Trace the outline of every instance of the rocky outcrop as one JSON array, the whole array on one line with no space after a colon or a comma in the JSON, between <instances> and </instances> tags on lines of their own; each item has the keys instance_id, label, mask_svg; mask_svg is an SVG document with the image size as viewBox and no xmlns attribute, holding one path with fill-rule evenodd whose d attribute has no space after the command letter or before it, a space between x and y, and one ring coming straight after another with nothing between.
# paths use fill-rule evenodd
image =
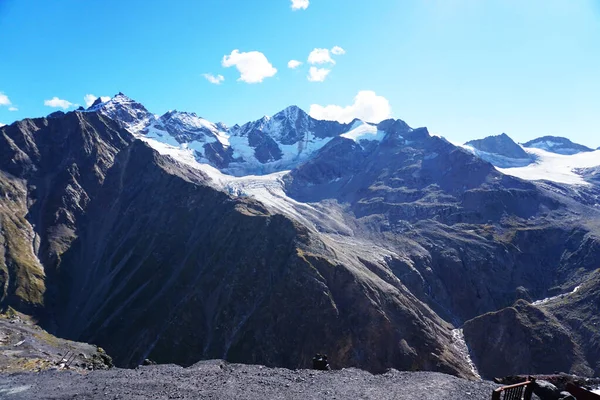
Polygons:
<instances>
[{"instance_id":1,"label":"rocky outcrop","mask_svg":"<svg viewBox=\"0 0 600 400\"><path fill-rule=\"evenodd\" d=\"M595 273L590 276L579 286L577 291L567 296L545 303L542 307L555 316L564 326L568 328L573 338L579 345L585 358L586 363L590 370L590 374L600 377L600 271L596 269Z\"/></svg>"},{"instance_id":2,"label":"rocky outcrop","mask_svg":"<svg viewBox=\"0 0 600 400\"><path fill-rule=\"evenodd\" d=\"M466 322L463 328L465 337L481 375L488 378L515 374L564 372L589 375L589 371L584 367L585 361L582 356L581 350L571 337L568 330L550 313L531 305L523 300L518 300L513 307L509 307L496 312L486 314Z\"/></svg>"},{"instance_id":3,"label":"rocky outcrop","mask_svg":"<svg viewBox=\"0 0 600 400\"><path fill-rule=\"evenodd\" d=\"M541 373L572 373L584 376L598 376L600 371L600 340L598 327L600 310L597 303L600 285L597 270L583 283L571 291L530 304L522 299L512 307L478 317L465 323L464 330L465 336L483 376L521 374L537 371Z\"/></svg>"},{"instance_id":4,"label":"rocky outcrop","mask_svg":"<svg viewBox=\"0 0 600 400\"><path fill-rule=\"evenodd\" d=\"M59 338L47 332L38 326L29 316L15 312L11 307L6 312L0 315L0 373L11 373L38 372L50 370L68 370L78 372L86 372L94 370L106 370L113 366L111 359L102 348L88 344L75 342Z\"/></svg>"}]
</instances>

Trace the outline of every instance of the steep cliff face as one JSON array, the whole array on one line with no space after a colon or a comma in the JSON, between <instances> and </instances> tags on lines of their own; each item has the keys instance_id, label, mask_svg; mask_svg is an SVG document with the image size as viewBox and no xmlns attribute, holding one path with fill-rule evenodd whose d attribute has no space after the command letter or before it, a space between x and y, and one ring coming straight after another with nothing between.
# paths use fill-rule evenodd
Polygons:
<instances>
[{"instance_id":1,"label":"steep cliff face","mask_svg":"<svg viewBox=\"0 0 600 400\"><path fill-rule=\"evenodd\" d=\"M481 316L467 322L464 327L464 332L481 374L488 379L499 376L534 373L549 374L557 372L567 372L585 376L592 375L587 367L581 350L568 331L551 313L530 304L523 300L519 300L514 306Z\"/></svg>"},{"instance_id":2,"label":"steep cliff face","mask_svg":"<svg viewBox=\"0 0 600 400\"><path fill-rule=\"evenodd\" d=\"M0 172L0 222L0 304L4 305L11 304L18 308L30 313L42 308L44 304L45 282L45 272L37 256L34 248L36 235L31 225L27 220L27 191L23 182L5 173Z\"/></svg>"},{"instance_id":3,"label":"steep cliff face","mask_svg":"<svg viewBox=\"0 0 600 400\"><path fill-rule=\"evenodd\" d=\"M487 378L535 372L542 373L566 372L584 376L598 376L600 372L600 307L599 300L600 280L597 270L582 283L569 291L531 303L521 299L511 307L480 316L467 322L464 327L464 333L482 375Z\"/></svg>"},{"instance_id":4,"label":"steep cliff face","mask_svg":"<svg viewBox=\"0 0 600 400\"><path fill-rule=\"evenodd\" d=\"M23 120L0 129L0 189L3 193L3 200L0 205L0 215L2 219L3 261L0 268L9 273L3 273L0 284L4 289L2 305L15 304L29 312L43 305L46 294L45 276L51 276L60 262L60 258L76 237L78 220L85 212L90 199L102 184L106 172L112 163L115 154L133 140L131 134L118 128L114 121L94 114L69 113L58 117Z\"/></svg>"}]
</instances>

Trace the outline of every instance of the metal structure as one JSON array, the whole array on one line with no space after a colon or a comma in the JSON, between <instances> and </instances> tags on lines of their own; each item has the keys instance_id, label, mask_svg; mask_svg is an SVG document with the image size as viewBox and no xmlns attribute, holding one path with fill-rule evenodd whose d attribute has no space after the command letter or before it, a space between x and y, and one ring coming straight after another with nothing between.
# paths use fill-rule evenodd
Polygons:
<instances>
[{"instance_id":1,"label":"metal structure","mask_svg":"<svg viewBox=\"0 0 600 400\"><path fill-rule=\"evenodd\" d=\"M524 382L508 386L504 386L497 389L492 393L492 400L531 400L534 388L533 381L528 380Z\"/></svg>"}]
</instances>

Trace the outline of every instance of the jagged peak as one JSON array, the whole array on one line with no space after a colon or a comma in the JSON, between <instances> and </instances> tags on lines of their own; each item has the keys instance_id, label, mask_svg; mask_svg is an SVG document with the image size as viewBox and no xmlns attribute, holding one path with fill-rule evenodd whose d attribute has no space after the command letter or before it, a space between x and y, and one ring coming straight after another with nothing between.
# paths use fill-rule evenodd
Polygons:
<instances>
[{"instance_id":1,"label":"jagged peak","mask_svg":"<svg viewBox=\"0 0 600 400\"><path fill-rule=\"evenodd\" d=\"M133 102L133 100L129 97L121 92L119 92L108 101L114 101L129 102Z\"/></svg>"},{"instance_id":2,"label":"jagged peak","mask_svg":"<svg viewBox=\"0 0 600 400\"><path fill-rule=\"evenodd\" d=\"M163 119L169 119L175 116L188 116L196 118L199 118L195 112L179 111L175 109L176 110L170 110L166 112L161 116L158 118Z\"/></svg>"},{"instance_id":3,"label":"jagged peak","mask_svg":"<svg viewBox=\"0 0 600 400\"><path fill-rule=\"evenodd\" d=\"M367 124L371 124L369 123L364 121L358 118L354 118L350 123L349 125L352 127L361 126L359 125Z\"/></svg>"},{"instance_id":4,"label":"jagged peak","mask_svg":"<svg viewBox=\"0 0 600 400\"><path fill-rule=\"evenodd\" d=\"M307 118L308 114L296 105L292 105L287 107L273 116L273 119L280 120L278 119L283 119L296 120L300 118Z\"/></svg>"},{"instance_id":5,"label":"jagged peak","mask_svg":"<svg viewBox=\"0 0 600 400\"><path fill-rule=\"evenodd\" d=\"M378 123L377 126L379 130L399 134L403 134L401 133L412 131L412 129L404 120L398 119L389 118Z\"/></svg>"},{"instance_id":6,"label":"jagged peak","mask_svg":"<svg viewBox=\"0 0 600 400\"><path fill-rule=\"evenodd\" d=\"M138 108L143 108L145 111L145 107L140 103L135 101L121 92L120 92L114 96L106 101L102 96L98 97L86 111L96 111L100 109L109 108L115 106L125 106L134 105Z\"/></svg>"}]
</instances>

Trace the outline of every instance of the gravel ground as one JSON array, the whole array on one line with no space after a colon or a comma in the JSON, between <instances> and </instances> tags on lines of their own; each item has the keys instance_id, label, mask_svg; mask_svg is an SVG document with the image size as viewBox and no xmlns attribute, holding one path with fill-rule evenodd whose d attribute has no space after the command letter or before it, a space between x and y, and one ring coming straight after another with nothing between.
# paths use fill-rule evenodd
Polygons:
<instances>
[{"instance_id":1,"label":"gravel ground","mask_svg":"<svg viewBox=\"0 0 600 400\"><path fill-rule=\"evenodd\" d=\"M402 372L391 370L387 374L377 375L355 369L327 371L274 369L260 366L231 364L218 360L200 362L188 368L171 365L145 366L133 370L113 369L106 371L92 371L86 374L69 371L46 371L35 373L0 374L0 399L130 399L134 400L151 399L323 399L412 399L490 399L492 390L499 385L485 381L474 382L439 373L427 372Z\"/></svg>"}]
</instances>

